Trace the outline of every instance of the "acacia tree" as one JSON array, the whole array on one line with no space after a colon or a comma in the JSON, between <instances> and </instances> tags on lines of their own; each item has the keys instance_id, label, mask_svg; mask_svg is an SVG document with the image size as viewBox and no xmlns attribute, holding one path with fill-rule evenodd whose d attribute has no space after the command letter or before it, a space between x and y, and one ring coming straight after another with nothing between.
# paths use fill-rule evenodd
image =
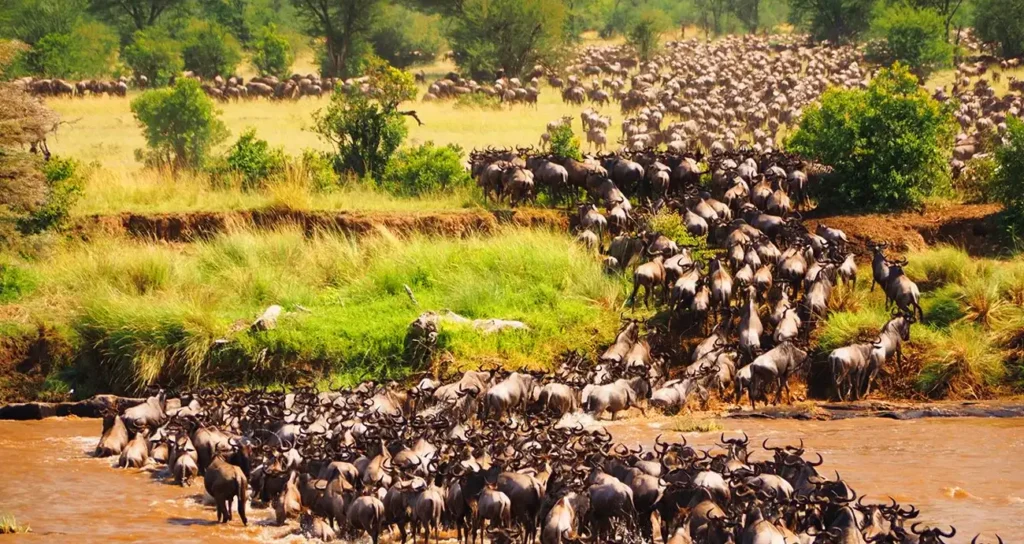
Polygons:
<instances>
[{"instance_id":1,"label":"acacia tree","mask_svg":"<svg viewBox=\"0 0 1024 544\"><path fill-rule=\"evenodd\" d=\"M789 0L791 22L807 27L815 40L827 40L834 43L843 43L852 41L869 28L873 8L875 0Z\"/></svg>"},{"instance_id":2,"label":"acacia tree","mask_svg":"<svg viewBox=\"0 0 1024 544\"><path fill-rule=\"evenodd\" d=\"M555 63L560 53L570 37L564 33L566 10L562 0L463 0L461 10L451 23L449 40L458 64L476 77L491 77L498 68L510 76L519 75L536 64Z\"/></svg>"},{"instance_id":3,"label":"acacia tree","mask_svg":"<svg viewBox=\"0 0 1024 544\"><path fill-rule=\"evenodd\" d=\"M1024 54L1024 0L978 0L974 7L974 25L979 37L986 42L996 42L1000 44L1002 55L1006 57L1016 57Z\"/></svg>"},{"instance_id":4,"label":"acacia tree","mask_svg":"<svg viewBox=\"0 0 1024 544\"><path fill-rule=\"evenodd\" d=\"M295 6L306 22L310 34L324 39L324 60L322 68L325 76L338 76L351 75L362 59L362 45L373 29L375 20L380 11L383 2L379 0L292 0Z\"/></svg>"},{"instance_id":5,"label":"acacia tree","mask_svg":"<svg viewBox=\"0 0 1024 544\"><path fill-rule=\"evenodd\" d=\"M416 89L412 76L389 65L377 57L368 58L365 74L371 92L365 93L355 86L348 90L339 87L332 96L331 103L324 111L314 113L315 132L337 149L335 165L338 171L349 171L361 176L369 175L380 181L387 164L406 136L404 116L412 116L419 122L414 111L399 111L400 104L415 97Z\"/></svg>"},{"instance_id":6,"label":"acacia tree","mask_svg":"<svg viewBox=\"0 0 1024 544\"><path fill-rule=\"evenodd\" d=\"M670 25L668 18L664 13L658 10L645 10L631 26L627 33L627 42L637 53L641 60L647 61L651 59L659 48L659 41L661 33L668 29Z\"/></svg>"},{"instance_id":7,"label":"acacia tree","mask_svg":"<svg viewBox=\"0 0 1024 544\"><path fill-rule=\"evenodd\" d=\"M705 31L706 36L712 33L716 35L721 34L723 19L727 12L729 7L728 0L693 0L700 16L700 25Z\"/></svg>"},{"instance_id":8,"label":"acacia tree","mask_svg":"<svg viewBox=\"0 0 1024 544\"><path fill-rule=\"evenodd\" d=\"M178 7L184 4L187 0L92 0L92 7L93 11L105 12L127 16L135 27L136 30L142 30L155 24L163 14L174 8Z\"/></svg>"}]
</instances>

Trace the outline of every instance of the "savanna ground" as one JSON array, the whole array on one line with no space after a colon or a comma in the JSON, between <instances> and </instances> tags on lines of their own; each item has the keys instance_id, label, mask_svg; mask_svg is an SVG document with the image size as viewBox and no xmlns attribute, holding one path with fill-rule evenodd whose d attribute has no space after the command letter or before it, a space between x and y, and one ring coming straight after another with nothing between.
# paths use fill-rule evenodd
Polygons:
<instances>
[{"instance_id":1,"label":"savanna ground","mask_svg":"<svg viewBox=\"0 0 1024 544\"><path fill-rule=\"evenodd\" d=\"M79 227L72 236L39 240L31 250L4 258L0 288L0 401L81 397L100 391L135 392L155 382L184 386L215 382L250 384L277 382L341 385L368 377L401 378L420 370L404 363L406 327L421 312L449 310L468 318L517 319L530 329L487 336L467 326L445 324L440 330L438 371L490 365L549 369L564 350L580 350L592 356L612 339L622 316L651 317L650 311L628 308L629 274L607 276L595 258L571 242L559 226L462 229L457 237L373 228L374 213L393 217L491 211L475 190L412 199L390 196L357 182L329 193L315 193L290 178L259 192L212 185L206 175L161 172L143 168L133 153L145 143L129 108L130 97L48 100L65 122L50 146L56 153L81 160L90 170L85 193L72 212ZM915 324L905 363L884 373L880 395L901 398L977 398L1014 394L1024 382L1024 258L1005 260L985 235L985 218L996 211L991 205L934 204L923 214L818 219L851 233L859 250L867 239L892 239L897 250L910 250L908 274L923 287L926 324ZM571 114L578 132L580 107L562 104L557 90L543 86L538 107L460 108L446 101L413 105L424 125L410 123L408 145L428 141L471 148L535 145L547 122ZM127 228L99 229L87 227L127 213L150 217L283 209L295 212L358 212L370 218L370 233L359 236L280 221L271 226L226 222L206 235L187 242ZM327 149L311 129L313 112L327 105L327 100L305 99L294 102L245 101L218 105L233 137L252 127L259 137L295 156L308 148ZM879 288L869 292L870 264L863 258L857 289L841 287L834 298L834 313L817 333L819 364L834 347L873 336L888 317ZM286 310L274 331L250 331L252 320L273 303ZM430 82L453 67L440 62L424 69ZM941 84L948 75L940 73L928 85ZM965 248L935 245L950 240ZM617 111L606 107L618 127Z\"/></svg>"}]
</instances>

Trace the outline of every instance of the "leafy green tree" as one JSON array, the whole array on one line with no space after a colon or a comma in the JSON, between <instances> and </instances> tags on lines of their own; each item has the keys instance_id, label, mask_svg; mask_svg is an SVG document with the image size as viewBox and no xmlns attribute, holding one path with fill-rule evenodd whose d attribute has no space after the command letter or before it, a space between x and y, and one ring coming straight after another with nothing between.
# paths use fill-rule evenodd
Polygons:
<instances>
[{"instance_id":1,"label":"leafy green tree","mask_svg":"<svg viewBox=\"0 0 1024 544\"><path fill-rule=\"evenodd\" d=\"M729 9L729 0L694 0L694 5L699 15L699 26L704 29L706 35L711 34L720 35L723 31L723 23Z\"/></svg>"},{"instance_id":2,"label":"leafy green tree","mask_svg":"<svg viewBox=\"0 0 1024 544\"><path fill-rule=\"evenodd\" d=\"M1007 132L1004 145L998 148L995 152L996 167L990 185L994 199L1004 204L1004 225L1011 235L1018 239L1024 236L1024 122L1012 116L1007 118Z\"/></svg>"},{"instance_id":3,"label":"leafy green tree","mask_svg":"<svg viewBox=\"0 0 1024 544\"><path fill-rule=\"evenodd\" d=\"M369 38L375 54L392 65L403 69L413 65L432 62L440 51L443 44L439 16L423 14L400 5L387 5L382 11Z\"/></svg>"},{"instance_id":4,"label":"leafy green tree","mask_svg":"<svg viewBox=\"0 0 1024 544\"><path fill-rule=\"evenodd\" d=\"M356 74L361 67L368 49L365 44L374 27L375 21L381 10L382 0L292 0L301 17L305 20L308 33L314 37L323 38L323 44L321 68L325 76L348 76Z\"/></svg>"},{"instance_id":5,"label":"leafy green tree","mask_svg":"<svg viewBox=\"0 0 1024 544\"><path fill-rule=\"evenodd\" d=\"M0 36L13 38L32 46L46 36L54 34L63 35L70 35L78 25L86 19L88 5L87 0L5 0L0 5Z\"/></svg>"},{"instance_id":6,"label":"leafy green tree","mask_svg":"<svg viewBox=\"0 0 1024 544\"><path fill-rule=\"evenodd\" d=\"M668 29L671 25L666 14L658 10L650 9L642 12L627 33L627 42L637 53L641 60L648 61L656 54L659 48L660 35Z\"/></svg>"},{"instance_id":7,"label":"leafy green tree","mask_svg":"<svg viewBox=\"0 0 1024 544\"><path fill-rule=\"evenodd\" d=\"M790 0L790 21L808 29L815 40L827 40L834 43L844 43L853 41L869 28L875 0Z\"/></svg>"},{"instance_id":8,"label":"leafy green tree","mask_svg":"<svg viewBox=\"0 0 1024 544\"><path fill-rule=\"evenodd\" d=\"M162 15L185 4L187 0L91 0L91 7L94 12L107 14L111 17L126 17L135 30L142 30L157 24Z\"/></svg>"},{"instance_id":9,"label":"leafy green tree","mask_svg":"<svg viewBox=\"0 0 1024 544\"><path fill-rule=\"evenodd\" d=\"M237 40L222 25L196 20L191 23L184 34L184 43L182 52L185 68L205 78L212 78L218 75L229 76L233 74L241 59L241 48Z\"/></svg>"},{"instance_id":10,"label":"leafy green tree","mask_svg":"<svg viewBox=\"0 0 1024 544\"><path fill-rule=\"evenodd\" d=\"M30 51L26 52L23 57L24 68L30 73L46 77L69 78L103 77L112 72L118 46L118 38L110 28L98 22L82 22L74 27L69 34L55 33L46 35L36 42Z\"/></svg>"},{"instance_id":11,"label":"leafy green tree","mask_svg":"<svg viewBox=\"0 0 1024 544\"><path fill-rule=\"evenodd\" d=\"M152 28L136 32L132 43L123 50L123 59L136 76L143 75L147 77L151 86L156 87L165 86L177 75L183 71L182 46L161 29Z\"/></svg>"},{"instance_id":12,"label":"leafy green tree","mask_svg":"<svg viewBox=\"0 0 1024 544\"><path fill-rule=\"evenodd\" d=\"M431 141L421 145L401 150L390 160L380 180L381 187L393 194L413 196L451 191L457 189L468 187L472 184L470 176L461 163L462 149L456 145L435 146Z\"/></svg>"},{"instance_id":13,"label":"leafy green tree","mask_svg":"<svg viewBox=\"0 0 1024 544\"><path fill-rule=\"evenodd\" d=\"M131 110L142 127L147 141L148 151L140 151L136 154L148 164L156 166L169 166L175 168L201 168L212 148L224 140L228 134L227 128L219 118L219 113L212 101L202 90L199 82L192 79L182 78L171 88L147 91L132 101Z\"/></svg>"},{"instance_id":14,"label":"leafy green tree","mask_svg":"<svg viewBox=\"0 0 1024 544\"><path fill-rule=\"evenodd\" d=\"M262 28L256 33L256 37L252 50L252 62L257 68L261 75L272 75L283 78L288 75L294 59L294 55L290 43L281 35L277 31L276 25L271 24Z\"/></svg>"},{"instance_id":15,"label":"leafy green tree","mask_svg":"<svg viewBox=\"0 0 1024 544\"><path fill-rule=\"evenodd\" d=\"M878 39L870 44L868 51L868 57L877 62L888 64L899 62L909 67L922 81L935 70L951 65L953 60L953 46L948 43L945 22L939 13L930 9L918 9L903 5L895 5L884 10L872 24L872 34Z\"/></svg>"},{"instance_id":16,"label":"leafy green tree","mask_svg":"<svg viewBox=\"0 0 1024 544\"><path fill-rule=\"evenodd\" d=\"M909 5L916 8L934 10L942 19L947 41L949 41L951 27L953 23L957 18L963 4L963 0L909 0Z\"/></svg>"},{"instance_id":17,"label":"leafy green tree","mask_svg":"<svg viewBox=\"0 0 1024 544\"><path fill-rule=\"evenodd\" d=\"M1024 0L977 0L974 7L974 25L978 35L983 41L1000 43L1001 53L1004 57L1016 57L1024 55Z\"/></svg>"},{"instance_id":18,"label":"leafy green tree","mask_svg":"<svg viewBox=\"0 0 1024 544\"><path fill-rule=\"evenodd\" d=\"M497 69L502 69L510 76L519 76L536 64L555 63L567 42L563 31L567 11L561 0L463 0L461 11L450 24L449 41L458 64L476 77L492 77Z\"/></svg>"},{"instance_id":19,"label":"leafy green tree","mask_svg":"<svg viewBox=\"0 0 1024 544\"><path fill-rule=\"evenodd\" d=\"M918 206L925 197L949 187L949 158L958 126L949 108L930 97L907 68L898 63L890 69L881 69L866 90L829 90L822 97L820 103L807 109L797 130L786 144L786 148L807 158L829 166L833 169L816 188L818 202L826 208L838 209L892 210Z\"/></svg>"},{"instance_id":20,"label":"leafy green tree","mask_svg":"<svg viewBox=\"0 0 1024 544\"><path fill-rule=\"evenodd\" d=\"M411 75L395 68L378 58L371 58L368 63L365 74L373 93L364 94L356 87L347 91L339 87L332 96L331 103L324 111L317 112L314 117L316 132L337 149L336 168L340 171L349 171L361 176L371 176L375 179L381 179L387 164L404 139L407 133L404 116L408 115L415 116L415 112L404 112L398 110L400 103L415 98L416 88Z\"/></svg>"},{"instance_id":21,"label":"leafy green tree","mask_svg":"<svg viewBox=\"0 0 1024 544\"><path fill-rule=\"evenodd\" d=\"M761 21L760 9L761 5L761 0L731 0L730 10L744 26L748 32L752 34L756 33Z\"/></svg>"}]
</instances>

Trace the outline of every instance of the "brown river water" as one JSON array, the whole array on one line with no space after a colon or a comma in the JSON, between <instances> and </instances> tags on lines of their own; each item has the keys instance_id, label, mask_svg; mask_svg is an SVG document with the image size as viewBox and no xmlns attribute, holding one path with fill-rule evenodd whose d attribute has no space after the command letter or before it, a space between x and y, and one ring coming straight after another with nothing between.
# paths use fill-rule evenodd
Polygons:
<instances>
[{"instance_id":1,"label":"brown river water","mask_svg":"<svg viewBox=\"0 0 1024 544\"><path fill-rule=\"evenodd\" d=\"M819 452L826 458L822 470L831 476L836 469L861 494L880 499L888 495L921 508L921 522L939 521L956 525L959 534L949 542L966 543L978 532L998 532L1007 544L1024 542L1024 419L991 419L957 418L904 421L866 418L830 422L725 420L726 431L747 431L758 457L766 454L753 444L770 437L772 445L803 438L809 452ZM271 510L251 510L249 528L242 527L236 516L230 525L217 525L214 508L202 505L202 481L187 489L165 483L152 469L112 469L114 460L89 457L101 430L100 420L56 419L29 422L0 421L0 514L11 514L33 530L31 534L0 537L5 542L180 542L293 541L288 528L271 526ZM629 444L650 444L661 431L673 437L668 419L615 421L609 428L619 441ZM710 446L719 434L686 433L689 443Z\"/></svg>"}]
</instances>

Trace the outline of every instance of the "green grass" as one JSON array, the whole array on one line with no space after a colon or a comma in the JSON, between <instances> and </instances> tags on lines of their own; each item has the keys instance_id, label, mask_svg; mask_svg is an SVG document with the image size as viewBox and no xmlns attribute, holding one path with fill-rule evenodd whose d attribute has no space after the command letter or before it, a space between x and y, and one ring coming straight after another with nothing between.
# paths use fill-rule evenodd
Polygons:
<instances>
[{"instance_id":1,"label":"green grass","mask_svg":"<svg viewBox=\"0 0 1024 544\"><path fill-rule=\"evenodd\" d=\"M697 432L704 433L721 431L725 428L716 419L697 417L691 414L682 414L672 418L669 423L669 427L672 431L684 433L691 432Z\"/></svg>"},{"instance_id":2,"label":"green grass","mask_svg":"<svg viewBox=\"0 0 1024 544\"><path fill-rule=\"evenodd\" d=\"M7 534L29 533L31 530L29 526L19 525L16 519L13 515L3 514L0 517L0 535Z\"/></svg>"},{"instance_id":3,"label":"green grass","mask_svg":"<svg viewBox=\"0 0 1024 544\"><path fill-rule=\"evenodd\" d=\"M86 243L71 242L42 259L20 263L42 279L34 293L0 309L32 319L42 316L69 326L81 349L70 382L103 376L102 382L82 385L132 392L154 382L187 385L215 381L235 384L327 380L338 383L369 377L401 377L411 370L403 360L405 334L409 324L423 311L448 309L468 318L521 319L531 330L485 335L466 327L443 325L438 346L453 358L457 367L494 363L511 367L546 367L565 349L591 350L614 334L623 297L621 278L605 277L597 260L562 234L543 230L508 229L494 235L452 239L418 235L400 238L384 233L359 240L326 231L307 238L300 230L286 228L273 231L241 230L189 245L172 245L117 238L99 238ZM251 333L246 327L270 304L281 304L286 311L275 330ZM414 307L403 286L411 287L419 304Z\"/></svg>"},{"instance_id":4,"label":"green grass","mask_svg":"<svg viewBox=\"0 0 1024 544\"><path fill-rule=\"evenodd\" d=\"M899 372L914 372L917 376L900 376L891 382L912 387L913 391L889 392L901 395L923 395L935 398L976 398L989 396L1007 387L1019 388L1024 384L1012 382L1010 369L1024 348L1024 255L1010 260L974 259L958 248L940 246L927 250L909 254L906 274L919 285L922 292L921 304L925 315L924 323L913 324L910 344L904 351L910 362ZM851 295L858 302L852 310L831 313L817 333L818 352L822 354L857 341L869 340L875 337L890 315L884 308L884 296L879 288L869 294L870 269L862 265L857 292Z\"/></svg>"}]
</instances>

